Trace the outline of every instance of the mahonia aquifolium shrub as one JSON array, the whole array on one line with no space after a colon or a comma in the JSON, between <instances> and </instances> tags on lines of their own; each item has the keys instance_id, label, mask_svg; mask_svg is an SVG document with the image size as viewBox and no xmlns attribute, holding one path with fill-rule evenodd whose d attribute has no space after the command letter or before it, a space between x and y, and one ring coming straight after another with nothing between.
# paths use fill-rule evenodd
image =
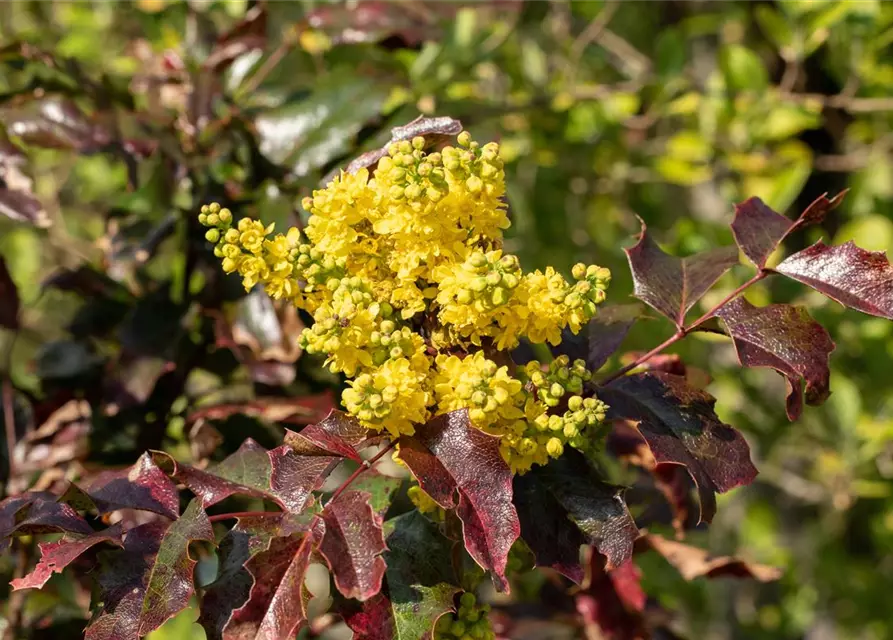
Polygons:
<instances>
[{"instance_id":1,"label":"mahonia aquifolium shrub","mask_svg":"<svg viewBox=\"0 0 893 640\"><path fill-rule=\"evenodd\" d=\"M372 174L365 168L353 174L343 173L302 202L310 217L303 235L295 228L273 236L273 226L244 217L235 224L232 212L215 204L203 207L199 217L226 273L239 273L247 290L261 284L272 298L288 300L312 314L314 322L301 336L301 345L310 353L325 354L329 370L346 374L349 386L342 394L343 407L369 429L406 436L435 415L466 408L475 427L500 438L502 456L517 474L561 455L567 445L586 451L601 442L606 406L595 397L582 398L583 384L592 377L584 362L558 357L545 368L537 361L517 368L507 353L524 337L534 343L558 344L565 327L576 333L593 317L611 279L608 269L575 264L571 282L553 269L523 273L517 257L503 252L503 230L510 226L504 202L504 169L496 142L481 146L465 131L458 136L458 146L426 154L424 138L393 143Z\"/></svg>"}]
</instances>

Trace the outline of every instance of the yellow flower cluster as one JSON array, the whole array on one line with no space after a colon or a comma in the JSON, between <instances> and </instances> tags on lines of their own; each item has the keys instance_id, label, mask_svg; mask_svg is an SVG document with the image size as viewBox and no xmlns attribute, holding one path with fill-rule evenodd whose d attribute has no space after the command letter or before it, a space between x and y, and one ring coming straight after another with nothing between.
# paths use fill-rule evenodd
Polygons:
<instances>
[{"instance_id":1,"label":"yellow flower cluster","mask_svg":"<svg viewBox=\"0 0 893 640\"><path fill-rule=\"evenodd\" d=\"M478 605L475 595L470 592L466 592L461 595L458 610L452 614L447 614L438 619L435 629L434 636L435 640L493 640L495 636L489 621L488 616L490 605Z\"/></svg>"},{"instance_id":2,"label":"yellow flower cluster","mask_svg":"<svg viewBox=\"0 0 893 640\"><path fill-rule=\"evenodd\" d=\"M394 143L372 172L343 173L302 202L310 216L303 235L296 229L274 235L272 227L246 217L235 222L231 211L214 204L203 207L199 218L226 273L239 273L247 290L259 284L274 298L288 300L312 314L314 322L300 336L304 350L324 355L329 369L346 374L349 384L341 396L345 409L370 429L406 436L435 415L467 407L472 425L500 438L502 455L516 473L561 455L566 445L587 448L604 416L604 405L594 398L582 398L582 385L589 375L582 364L559 359L544 369L537 362L519 370L507 352L524 340L559 344L564 328L576 333L592 318L611 278L607 269L579 264L573 268L571 282L553 269L523 273L517 257L503 252L502 231L510 226L504 202L505 177L497 143L479 145L464 131L455 145L428 154L424 138Z\"/></svg>"}]
</instances>

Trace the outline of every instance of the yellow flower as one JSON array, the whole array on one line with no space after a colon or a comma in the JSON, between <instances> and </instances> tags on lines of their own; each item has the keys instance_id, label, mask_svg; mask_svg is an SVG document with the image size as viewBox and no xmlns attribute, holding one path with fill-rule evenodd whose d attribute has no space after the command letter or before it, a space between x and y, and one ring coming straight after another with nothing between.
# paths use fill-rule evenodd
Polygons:
<instances>
[{"instance_id":1,"label":"yellow flower","mask_svg":"<svg viewBox=\"0 0 893 640\"><path fill-rule=\"evenodd\" d=\"M439 355L435 360L437 371L434 388L439 414L464 408L469 408L469 417L476 428L485 429L502 420L517 420L524 416L519 406L523 402L522 383L509 375L507 366L500 367L494 362L486 358L480 350L462 359L456 356Z\"/></svg>"},{"instance_id":2,"label":"yellow flower","mask_svg":"<svg viewBox=\"0 0 893 640\"><path fill-rule=\"evenodd\" d=\"M416 424L424 424L427 420L430 395L425 387L425 377L414 372L410 362L406 357L389 361L367 373L363 373L349 382L350 387L342 392L342 399L348 412L357 417L365 427L378 431L386 430L394 437L414 434Z\"/></svg>"}]
</instances>

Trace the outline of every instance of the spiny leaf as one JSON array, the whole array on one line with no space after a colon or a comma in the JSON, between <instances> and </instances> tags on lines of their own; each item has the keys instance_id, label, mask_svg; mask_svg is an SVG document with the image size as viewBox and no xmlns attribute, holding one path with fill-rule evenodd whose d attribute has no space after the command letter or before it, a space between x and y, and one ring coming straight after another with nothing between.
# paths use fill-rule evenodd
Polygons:
<instances>
[{"instance_id":1,"label":"spiny leaf","mask_svg":"<svg viewBox=\"0 0 893 640\"><path fill-rule=\"evenodd\" d=\"M579 545L571 565L573 550L567 547L578 540L565 531L569 523L579 528L585 539L607 558L608 568L620 566L632 556L634 541L639 533L623 499L624 489L605 482L586 461L583 455L574 450L568 450L559 458L546 465L535 467L525 475L531 478L515 481L526 488L529 500L532 485L539 483L543 487L535 491L542 497L543 489L553 497L544 504L557 503L551 504L550 515L556 515L563 510L563 518L549 518L550 522L545 522L542 512L537 516L537 506L529 503L525 509L529 518L526 529L543 528L530 540L524 538L540 562L543 554L559 563L555 568L576 581L582 577L582 569L579 565ZM542 539L545 532L549 537Z\"/></svg>"},{"instance_id":2,"label":"spiny leaf","mask_svg":"<svg viewBox=\"0 0 893 640\"><path fill-rule=\"evenodd\" d=\"M189 555L188 547L191 542L200 540L214 542L213 528L198 501L192 501L182 515L171 523L156 521L141 525L128 531L125 537L123 549L101 553L97 579L101 604L96 611L86 631L86 640L135 640L148 634L187 606L193 593L193 570L196 563Z\"/></svg>"},{"instance_id":3,"label":"spiny leaf","mask_svg":"<svg viewBox=\"0 0 893 640\"><path fill-rule=\"evenodd\" d=\"M874 252L861 249L851 241L842 245L828 246L820 241L815 244L787 258L776 267L775 271L809 286L830 298L846 306L871 315L893 319L893 269L884 252Z\"/></svg>"},{"instance_id":4,"label":"spiny leaf","mask_svg":"<svg viewBox=\"0 0 893 640\"><path fill-rule=\"evenodd\" d=\"M453 543L442 535L437 526L416 510L385 522L387 550L383 556L387 567L385 575L385 589L373 598L356 607L345 601L339 603L342 607L341 613L349 627L355 632L355 640L425 640L431 638L434 625L439 617L453 609L453 597L459 590L450 560Z\"/></svg>"},{"instance_id":5,"label":"spiny leaf","mask_svg":"<svg viewBox=\"0 0 893 640\"><path fill-rule=\"evenodd\" d=\"M500 454L498 439L472 427L466 410L458 410L437 417L416 431L416 436L401 438L399 454L424 490L444 509L455 508L462 522L465 545L469 553L482 568L489 570L497 587L506 593L509 587L505 574L508 552L521 531L516 510L512 502L512 473Z\"/></svg>"},{"instance_id":6,"label":"spiny leaf","mask_svg":"<svg viewBox=\"0 0 893 640\"><path fill-rule=\"evenodd\" d=\"M65 537L55 542L39 544L41 559L34 569L23 578L12 580L10 584L14 590L34 588L40 589L49 579L53 573L61 573L68 565L97 544L107 542L123 547L121 524L115 524L107 529L79 537Z\"/></svg>"},{"instance_id":7,"label":"spiny leaf","mask_svg":"<svg viewBox=\"0 0 893 640\"><path fill-rule=\"evenodd\" d=\"M51 493L35 492L4 499L0 504L0 543L5 547L8 543L7 537L15 535L26 535L43 533L66 532L88 535L93 531L89 524L69 505L58 501Z\"/></svg>"},{"instance_id":8,"label":"spiny leaf","mask_svg":"<svg viewBox=\"0 0 893 640\"><path fill-rule=\"evenodd\" d=\"M769 582L781 578L782 571L774 567L746 562L737 558L726 556L713 557L705 550L680 542L672 541L655 534L648 533L641 537L637 543L637 549L653 549L665 558L688 581L701 577L713 578L720 577L733 577L752 578L762 582Z\"/></svg>"},{"instance_id":9,"label":"spiny leaf","mask_svg":"<svg viewBox=\"0 0 893 640\"><path fill-rule=\"evenodd\" d=\"M179 498L176 486L156 464L147 452L131 468L118 471L109 471L101 473L81 488L93 501L101 513L108 513L115 510L127 508L154 512L172 519L177 518L179 511Z\"/></svg>"},{"instance_id":10,"label":"spiny leaf","mask_svg":"<svg viewBox=\"0 0 893 640\"><path fill-rule=\"evenodd\" d=\"M297 453L303 455L318 455L346 457L357 462L362 462L356 449L361 446L367 446L372 438L369 430L363 427L356 418L337 410L332 410L324 419L315 424L308 425L298 433L286 431L285 442Z\"/></svg>"},{"instance_id":11,"label":"spiny leaf","mask_svg":"<svg viewBox=\"0 0 893 640\"><path fill-rule=\"evenodd\" d=\"M358 491L347 491L328 504L322 513L325 528L319 547L332 572L336 586L344 596L362 601L368 600L379 592L386 567L381 555L386 550L381 519L369 503L370 494Z\"/></svg>"},{"instance_id":12,"label":"spiny leaf","mask_svg":"<svg viewBox=\"0 0 893 640\"><path fill-rule=\"evenodd\" d=\"M318 490L335 467L341 462L340 458L324 456L307 456L296 454L289 445L283 445L269 452L271 467L270 488L287 510L300 513L313 502L312 492Z\"/></svg>"},{"instance_id":13,"label":"spiny leaf","mask_svg":"<svg viewBox=\"0 0 893 640\"><path fill-rule=\"evenodd\" d=\"M633 277L635 296L642 300L681 327L684 323L685 314L709 289L723 274L738 262L738 253L734 247L724 247L683 258L672 256L663 252L650 236L643 221L639 243L626 251Z\"/></svg>"},{"instance_id":14,"label":"spiny leaf","mask_svg":"<svg viewBox=\"0 0 893 640\"><path fill-rule=\"evenodd\" d=\"M806 404L819 405L829 396L829 357L835 346L826 330L811 318L805 308L779 304L758 308L739 297L720 308L717 315L723 320L733 339L740 364L749 367L771 367L786 378L788 387L787 402L787 415L790 420L796 420L802 412L803 397L801 379L805 381Z\"/></svg>"},{"instance_id":15,"label":"spiny leaf","mask_svg":"<svg viewBox=\"0 0 893 640\"><path fill-rule=\"evenodd\" d=\"M274 539L278 539L273 549L274 553L280 549L296 548L300 543L293 534L306 533L309 521L306 515L300 518L285 513L264 517L240 517L235 527L226 534L219 545L220 560L217 579L205 589L201 602L199 622L204 628L210 640L244 637L248 629L256 630L272 595L263 585L275 587L287 567L288 563L271 566L265 561L270 555L262 556L259 562L251 562L254 557L270 551ZM277 568L282 570L278 579L265 571ZM248 605L255 584L261 584L255 592L252 604Z\"/></svg>"},{"instance_id":16,"label":"spiny leaf","mask_svg":"<svg viewBox=\"0 0 893 640\"><path fill-rule=\"evenodd\" d=\"M810 204L797 220L793 221L773 210L757 197L753 197L735 206L735 215L731 228L737 244L745 254L758 268L763 269L769 257L786 237L795 230L813 224L820 223L828 212L837 206L847 192L843 191L830 200L825 193Z\"/></svg>"},{"instance_id":17,"label":"spiny leaf","mask_svg":"<svg viewBox=\"0 0 893 640\"><path fill-rule=\"evenodd\" d=\"M608 306L600 310L588 325L588 334L589 348L587 356L587 367L594 372L601 368L618 348L635 322L642 314L643 306L638 304Z\"/></svg>"},{"instance_id":18,"label":"spiny leaf","mask_svg":"<svg viewBox=\"0 0 893 640\"><path fill-rule=\"evenodd\" d=\"M660 372L647 372L617 379L599 390L599 397L609 405L609 418L634 421L651 449L658 464L672 463L684 465L698 487L701 505L700 521L710 522L716 511L715 492L726 492L738 486L749 484L758 473L750 459L749 446L736 430L720 421L714 410L715 399L705 392L690 386L682 377Z\"/></svg>"},{"instance_id":19,"label":"spiny leaf","mask_svg":"<svg viewBox=\"0 0 893 640\"><path fill-rule=\"evenodd\" d=\"M0 327L15 330L19 328L19 318L20 300L16 285L9 272L4 259L0 255Z\"/></svg>"}]
</instances>

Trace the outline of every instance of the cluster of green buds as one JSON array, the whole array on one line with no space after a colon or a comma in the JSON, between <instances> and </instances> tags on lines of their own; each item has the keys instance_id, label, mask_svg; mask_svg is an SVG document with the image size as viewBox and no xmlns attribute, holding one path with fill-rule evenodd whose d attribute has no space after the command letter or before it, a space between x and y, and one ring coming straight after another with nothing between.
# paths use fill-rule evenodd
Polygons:
<instances>
[{"instance_id":1,"label":"cluster of green buds","mask_svg":"<svg viewBox=\"0 0 893 640\"><path fill-rule=\"evenodd\" d=\"M392 143L388 148L388 156L379 161L378 175L385 177L388 183L388 195L395 200L406 200L420 206L424 200L431 204L439 202L449 191L440 153L424 153L425 141L423 137L416 137L411 140Z\"/></svg>"},{"instance_id":2,"label":"cluster of green buds","mask_svg":"<svg viewBox=\"0 0 893 640\"><path fill-rule=\"evenodd\" d=\"M485 604L478 606L475 594L466 591L460 598L460 605L456 613L442 616L436 624L434 636L436 640L494 640L495 636L488 618L490 606Z\"/></svg>"},{"instance_id":3,"label":"cluster of green buds","mask_svg":"<svg viewBox=\"0 0 893 640\"><path fill-rule=\"evenodd\" d=\"M564 303L570 311L570 321L572 325L581 325L588 321L596 312L596 307L606 299L606 292L611 280L611 274L609 269L593 265L587 266L582 263L577 263L572 269L572 275L578 281L564 299Z\"/></svg>"},{"instance_id":4,"label":"cluster of green buds","mask_svg":"<svg viewBox=\"0 0 893 640\"><path fill-rule=\"evenodd\" d=\"M464 305L474 305L478 311L486 311L503 305L508 301L520 282L521 268L517 257L513 255L501 255L500 251L483 252L475 251L467 259L461 268L466 272L467 286L457 292L456 301Z\"/></svg>"},{"instance_id":5,"label":"cluster of green buds","mask_svg":"<svg viewBox=\"0 0 893 640\"><path fill-rule=\"evenodd\" d=\"M451 181L456 184L463 184L469 193L477 193L492 187L492 178L499 174L503 169L503 161L499 156L497 144L491 142L482 147L476 142L471 140L469 132L461 132L457 139L458 147L445 147L442 151L442 159L444 168L449 172Z\"/></svg>"},{"instance_id":6,"label":"cluster of green buds","mask_svg":"<svg viewBox=\"0 0 893 640\"><path fill-rule=\"evenodd\" d=\"M346 265L347 261L346 257L333 258L332 256L324 254L310 244L302 244L297 247L297 251L294 260L299 278L303 281L303 290L308 293L327 286L333 279L340 282L347 272Z\"/></svg>"},{"instance_id":7,"label":"cluster of green buds","mask_svg":"<svg viewBox=\"0 0 893 640\"><path fill-rule=\"evenodd\" d=\"M531 383L535 386L538 398L549 407L555 407L560 404L565 395L570 394L578 395L582 393L584 384L592 378L584 360L578 359L571 364L568 356L560 355L549 364L547 370L543 372L541 363L537 361L530 361L525 367L525 372Z\"/></svg>"}]
</instances>

